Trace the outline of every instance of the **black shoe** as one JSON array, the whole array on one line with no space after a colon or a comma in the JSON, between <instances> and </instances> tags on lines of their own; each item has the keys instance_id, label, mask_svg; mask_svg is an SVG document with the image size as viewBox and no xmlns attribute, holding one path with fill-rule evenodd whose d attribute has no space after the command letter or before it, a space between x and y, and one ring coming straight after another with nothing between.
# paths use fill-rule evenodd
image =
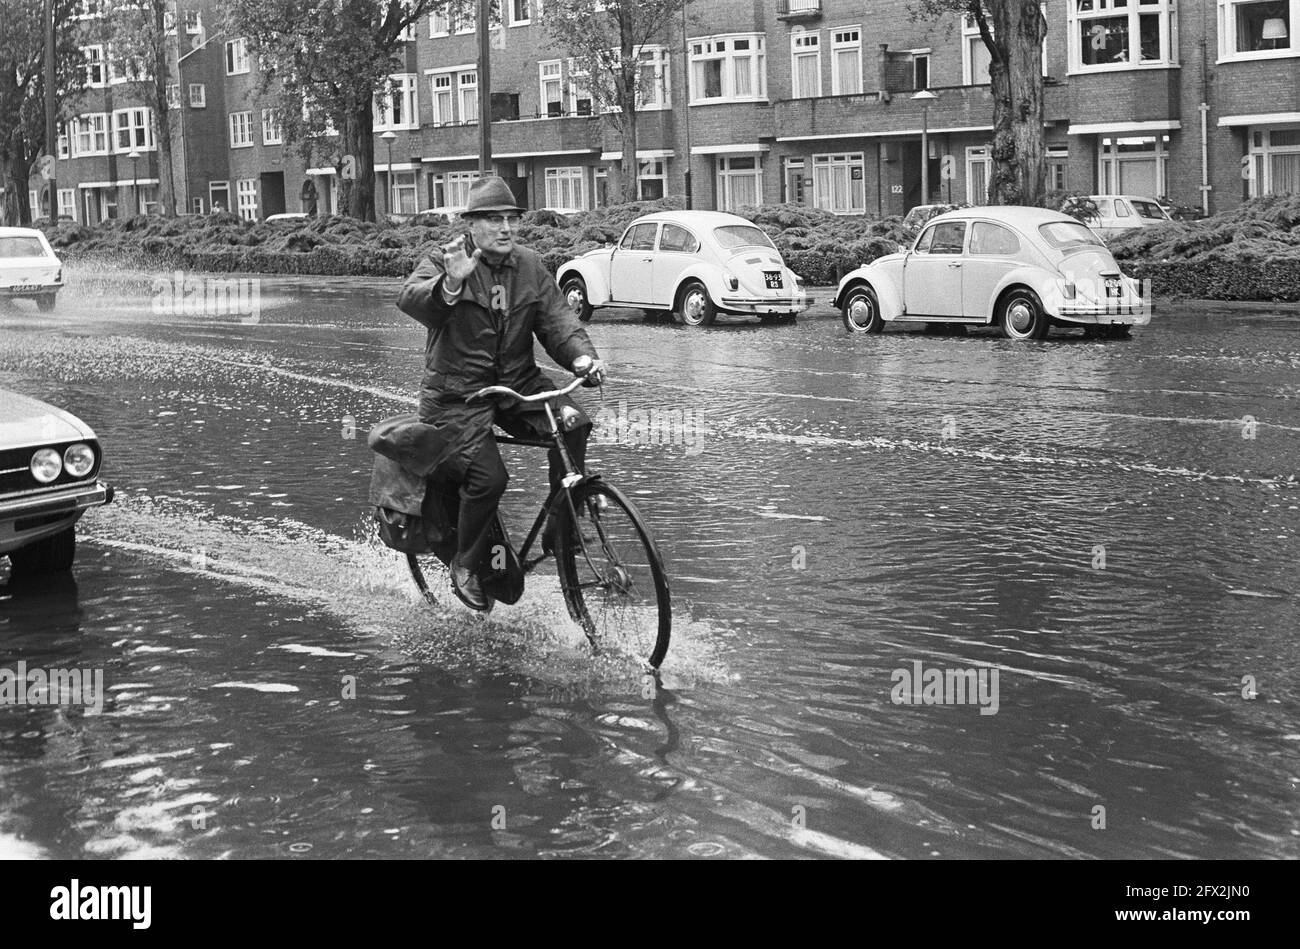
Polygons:
<instances>
[{"instance_id":1,"label":"black shoe","mask_svg":"<svg viewBox=\"0 0 1300 949\"><path fill-rule=\"evenodd\" d=\"M465 605L476 611L482 612L489 609L489 603L483 592L477 579L470 570L459 565L459 561L453 560L450 570L453 592Z\"/></svg>"}]
</instances>

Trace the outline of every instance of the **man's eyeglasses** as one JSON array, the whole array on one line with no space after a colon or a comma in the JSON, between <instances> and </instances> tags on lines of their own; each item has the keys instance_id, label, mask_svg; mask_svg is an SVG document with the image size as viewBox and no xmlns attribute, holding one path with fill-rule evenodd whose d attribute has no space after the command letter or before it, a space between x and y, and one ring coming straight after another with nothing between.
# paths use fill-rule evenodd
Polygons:
<instances>
[{"instance_id":1,"label":"man's eyeglasses","mask_svg":"<svg viewBox=\"0 0 1300 949\"><path fill-rule=\"evenodd\" d=\"M521 220L521 215L517 214L492 214L483 216L483 220L493 227L501 227L507 224L513 227L518 226Z\"/></svg>"}]
</instances>

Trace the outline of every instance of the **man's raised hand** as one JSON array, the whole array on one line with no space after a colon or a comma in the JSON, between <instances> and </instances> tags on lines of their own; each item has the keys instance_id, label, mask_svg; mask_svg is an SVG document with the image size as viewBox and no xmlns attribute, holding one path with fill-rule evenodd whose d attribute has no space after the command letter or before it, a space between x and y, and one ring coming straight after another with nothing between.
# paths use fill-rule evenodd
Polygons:
<instances>
[{"instance_id":1,"label":"man's raised hand","mask_svg":"<svg viewBox=\"0 0 1300 949\"><path fill-rule=\"evenodd\" d=\"M457 289L473 273L482 254L481 249L475 248L471 256L465 253L465 234L442 246L443 254L443 266L446 273Z\"/></svg>"}]
</instances>

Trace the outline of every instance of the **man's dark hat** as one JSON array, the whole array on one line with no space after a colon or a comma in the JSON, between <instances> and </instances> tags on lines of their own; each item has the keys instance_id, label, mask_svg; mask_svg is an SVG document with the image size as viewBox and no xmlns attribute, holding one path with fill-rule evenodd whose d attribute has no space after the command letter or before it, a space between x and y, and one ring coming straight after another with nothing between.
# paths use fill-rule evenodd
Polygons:
<instances>
[{"instance_id":1,"label":"man's dark hat","mask_svg":"<svg viewBox=\"0 0 1300 949\"><path fill-rule=\"evenodd\" d=\"M521 212L525 210L516 204L514 195L507 183L500 176L485 176L476 180L469 189L467 205L461 217L467 217L504 212Z\"/></svg>"}]
</instances>

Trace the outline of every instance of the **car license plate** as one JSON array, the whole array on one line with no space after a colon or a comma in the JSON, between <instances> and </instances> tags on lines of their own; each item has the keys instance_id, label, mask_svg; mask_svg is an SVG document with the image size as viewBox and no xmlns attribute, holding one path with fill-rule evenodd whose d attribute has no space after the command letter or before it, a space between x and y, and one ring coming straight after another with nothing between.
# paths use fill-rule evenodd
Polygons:
<instances>
[{"instance_id":1,"label":"car license plate","mask_svg":"<svg viewBox=\"0 0 1300 949\"><path fill-rule=\"evenodd\" d=\"M1113 298L1117 299L1121 297L1121 284L1119 279L1115 278L1107 278L1105 282L1105 286L1107 298Z\"/></svg>"},{"instance_id":2,"label":"car license plate","mask_svg":"<svg viewBox=\"0 0 1300 949\"><path fill-rule=\"evenodd\" d=\"M783 289L783 281L782 274L778 271L764 271L765 285L767 289Z\"/></svg>"}]
</instances>

